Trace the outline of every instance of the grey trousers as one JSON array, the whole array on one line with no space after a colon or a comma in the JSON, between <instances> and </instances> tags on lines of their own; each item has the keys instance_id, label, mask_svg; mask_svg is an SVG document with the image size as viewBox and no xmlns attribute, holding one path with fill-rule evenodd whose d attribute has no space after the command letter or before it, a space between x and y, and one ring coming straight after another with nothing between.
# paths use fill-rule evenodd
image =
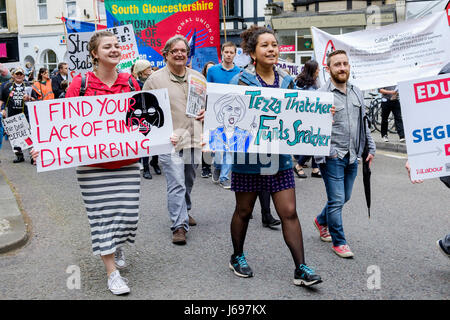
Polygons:
<instances>
[{"instance_id":1,"label":"grey trousers","mask_svg":"<svg viewBox=\"0 0 450 320\"><path fill-rule=\"evenodd\" d=\"M201 150L197 149L186 149L178 152L160 155L159 158L167 183L167 196L169 217L172 223L171 228L172 231L182 227L187 231L189 231L189 223L188 212L191 208L192 204L191 199L191 193L196 175L195 169L197 169L199 161L201 162ZM198 162L196 157L199 157Z\"/></svg>"}]
</instances>

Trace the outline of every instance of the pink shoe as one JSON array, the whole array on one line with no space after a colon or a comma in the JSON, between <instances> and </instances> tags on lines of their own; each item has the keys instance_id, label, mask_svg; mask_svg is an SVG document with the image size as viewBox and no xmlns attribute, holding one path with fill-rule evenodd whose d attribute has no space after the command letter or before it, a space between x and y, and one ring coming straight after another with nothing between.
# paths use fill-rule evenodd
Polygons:
<instances>
[{"instance_id":1,"label":"pink shoe","mask_svg":"<svg viewBox=\"0 0 450 320\"><path fill-rule=\"evenodd\" d=\"M350 249L348 245L342 245L338 246L332 246L332 250L339 256L343 258L350 258L354 256L353 252Z\"/></svg>"},{"instance_id":2,"label":"pink shoe","mask_svg":"<svg viewBox=\"0 0 450 320\"><path fill-rule=\"evenodd\" d=\"M331 242L332 240L332 239L327 226L323 226L318 223L317 218L315 218L313 224L314 222L314 225L319 232L320 236L320 239L325 242Z\"/></svg>"}]
</instances>

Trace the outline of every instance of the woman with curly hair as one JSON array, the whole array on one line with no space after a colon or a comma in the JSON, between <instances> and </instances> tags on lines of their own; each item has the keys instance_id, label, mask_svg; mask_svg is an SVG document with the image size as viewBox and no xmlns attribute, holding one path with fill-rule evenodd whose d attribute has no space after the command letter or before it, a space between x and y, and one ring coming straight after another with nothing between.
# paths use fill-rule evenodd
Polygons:
<instances>
[{"instance_id":1,"label":"woman with curly hair","mask_svg":"<svg viewBox=\"0 0 450 320\"><path fill-rule=\"evenodd\" d=\"M234 252L231 257L229 267L239 277L253 277L253 272L246 260L243 249L249 221L259 192L270 192L276 210L281 220L283 236L293 258L295 266L294 277L294 285L309 286L322 282L321 277L305 264L301 225L297 215L296 206L295 183L292 167L291 155L271 155L269 163L261 161L260 157L265 155L257 154L256 165L250 158L247 152L244 159L240 159L235 155L235 160L232 166L231 185L231 190L235 192L236 205L231 224L231 235ZM295 88L294 80L290 75L276 66L279 54L278 42L273 31L263 27L253 26L241 34L242 41L241 48L251 57L252 63L234 77L230 83L249 86L291 89Z\"/></svg>"}]
</instances>

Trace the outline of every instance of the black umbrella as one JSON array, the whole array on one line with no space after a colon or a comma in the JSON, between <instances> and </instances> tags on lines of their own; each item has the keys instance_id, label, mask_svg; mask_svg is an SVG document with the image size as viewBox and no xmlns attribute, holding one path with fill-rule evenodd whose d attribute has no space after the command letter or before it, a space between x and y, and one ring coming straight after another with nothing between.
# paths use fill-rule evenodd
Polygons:
<instances>
[{"instance_id":1,"label":"black umbrella","mask_svg":"<svg viewBox=\"0 0 450 320\"><path fill-rule=\"evenodd\" d=\"M368 139L366 138L364 148L362 155L362 160L363 166L362 164L363 178L364 189L368 211L368 215L370 219L371 194L371 187L370 183L371 171L369 164L366 160L369 154ZM368 117L364 116L363 124L365 137L366 137L366 125L367 118Z\"/></svg>"}]
</instances>

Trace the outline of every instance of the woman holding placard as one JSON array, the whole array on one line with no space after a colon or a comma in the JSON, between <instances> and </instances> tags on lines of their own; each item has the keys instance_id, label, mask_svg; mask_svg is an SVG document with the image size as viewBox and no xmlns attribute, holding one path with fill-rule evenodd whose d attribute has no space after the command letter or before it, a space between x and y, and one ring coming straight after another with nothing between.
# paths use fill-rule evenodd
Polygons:
<instances>
[{"instance_id":1,"label":"woman holding placard","mask_svg":"<svg viewBox=\"0 0 450 320\"><path fill-rule=\"evenodd\" d=\"M114 294L118 295L130 292L126 279L121 277L118 269L126 267L122 246L126 243L131 244L135 242L139 210L140 172L138 159L130 159L77 167L77 177L81 190L91 228L92 247L94 255L100 255L105 265L108 277L108 289ZM94 72L87 72L83 79L80 74L74 78L66 93L66 98L75 97L82 95L90 96L109 95L140 90L139 84L129 73L118 73L116 68L121 58L121 49L116 37L108 31L95 32L89 43L89 51L93 60ZM36 160L38 152L33 150L32 155Z\"/></svg>"},{"instance_id":2,"label":"woman holding placard","mask_svg":"<svg viewBox=\"0 0 450 320\"><path fill-rule=\"evenodd\" d=\"M248 152L244 164L237 164L236 157L232 167L231 190L235 192L236 205L231 224L231 234L234 252L231 257L229 267L237 275L241 277L253 277L253 272L247 263L243 250L244 243L250 218L259 192L266 191L270 193L281 222L284 239L292 255L295 265L294 284L308 286L322 282L321 277L305 264L301 225L296 210L295 182L292 167L291 155L272 155L268 164L263 164L258 153L257 164L250 164ZM293 79L285 72L276 66L279 53L278 43L273 31L263 27L254 26L241 34L242 41L241 46L245 52L251 57L253 63L248 66L232 79L231 84L289 89L296 88ZM272 163L279 168L276 173L271 175L262 175L261 172L272 167Z\"/></svg>"}]
</instances>

